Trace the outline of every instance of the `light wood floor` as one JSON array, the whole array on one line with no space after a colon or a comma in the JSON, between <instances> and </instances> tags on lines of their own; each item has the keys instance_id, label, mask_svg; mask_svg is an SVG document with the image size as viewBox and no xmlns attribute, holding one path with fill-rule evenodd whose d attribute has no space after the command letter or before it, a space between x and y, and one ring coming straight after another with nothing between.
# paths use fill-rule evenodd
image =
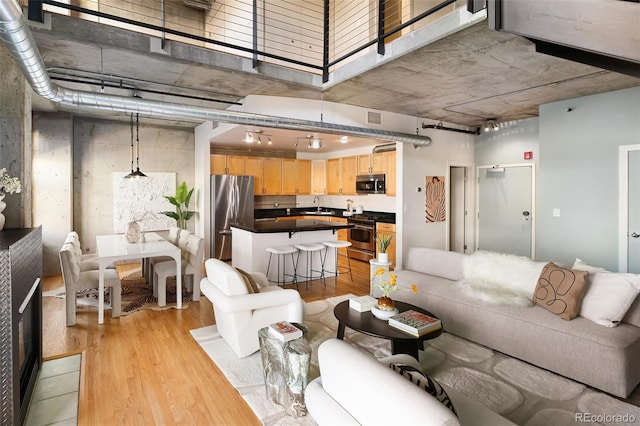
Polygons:
<instances>
[{"instance_id":1,"label":"light wood floor","mask_svg":"<svg viewBox=\"0 0 640 426\"><path fill-rule=\"evenodd\" d=\"M66 328L64 300L46 296L43 300L43 352L45 360L76 353L84 353L78 419L80 425L260 425L259 421L238 393L226 380L216 366L191 337L189 330L215 323L211 303L203 296L199 302L191 302L188 310L140 311L130 315L113 319L110 311L106 311L104 324L97 325L97 313L95 309L78 307L77 325ZM347 274L341 275L335 287L332 279L327 281L326 288L320 280L310 282L307 291L304 284L300 285L300 293L306 302L349 293L363 295L369 292L369 263L352 260L353 282ZM43 279L43 290L52 290L63 285L61 275Z\"/></svg>"}]
</instances>

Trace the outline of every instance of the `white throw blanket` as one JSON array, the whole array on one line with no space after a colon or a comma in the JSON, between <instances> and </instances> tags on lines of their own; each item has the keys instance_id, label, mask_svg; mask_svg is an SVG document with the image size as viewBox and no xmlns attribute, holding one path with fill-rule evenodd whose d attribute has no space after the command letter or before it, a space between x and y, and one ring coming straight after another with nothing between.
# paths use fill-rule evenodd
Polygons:
<instances>
[{"instance_id":1,"label":"white throw blanket","mask_svg":"<svg viewBox=\"0 0 640 426\"><path fill-rule=\"evenodd\" d=\"M465 257L463 266L465 278L458 283L469 295L491 303L525 306L532 306L531 298L542 270L547 262L538 262L522 256L482 251L478 251L473 254Z\"/></svg>"}]
</instances>

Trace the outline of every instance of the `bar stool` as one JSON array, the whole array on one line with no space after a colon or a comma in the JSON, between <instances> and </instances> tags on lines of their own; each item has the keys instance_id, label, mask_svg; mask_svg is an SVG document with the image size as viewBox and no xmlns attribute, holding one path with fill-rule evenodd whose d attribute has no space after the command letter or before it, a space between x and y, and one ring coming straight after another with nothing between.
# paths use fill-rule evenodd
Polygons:
<instances>
[{"instance_id":1,"label":"bar stool","mask_svg":"<svg viewBox=\"0 0 640 426\"><path fill-rule=\"evenodd\" d=\"M348 255L347 248L353 244L348 241L336 240L338 241L328 241L321 243L326 247L324 260L323 263L323 268L324 272L335 274L335 285L337 285L337 279L341 268L345 272L349 272L352 281L353 281L352 270L351 271L350 259ZM333 248L335 252L335 271L331 271L326 269L326 258L328 254L330 248ZM338 266L338 256L342 256L347 258L348 266ZM340 248L345 248L345 253L340 255L339 250Z\"/></svg>"},{"instance_id":2,"label":"bar stool","mask_svg":"<svg viewBox=\"0 0 640 426\"><path fill-rule=\"evenodd\" d=\"M293 246L298 250L298 255L296 265L296 270L298 269L301 253L305 252L306 258L306 275L300 275L298 272L298 277L304 278L306 282L306 287L308 290L308 281L310 280L322 278L326 287L326 282L324 274L324 259L321 251L325 249L324 245L317 243L310 243L306 244L298 244ZM314 253L318 253L321 265L321 269L317 270L313 268L313 257ZM316 276L312 275L315 271L319 274Z\"/></svg>"},{"instance_id":3,"label":"bar stool","mask_svg":"<svg viewBox=\"0 0 640 426\"><path fill-rule=\"evenodd\" d=\"M270 253L267 271L266 274L268 281L275 283L279 285L291 283L295 283L297 288L298 286L296 272L296 263L293 255L299 251L294 246L281 246L279 247L270 247L265 250ZM277 271L276 280L269 279L269 272L273 255L276 255L276 261ZM293 274L287 274L285 262L287 254L290 254L293 268ZM291 277L291 280L287 281L285 277Z\"/></svg>"}]
</instances>

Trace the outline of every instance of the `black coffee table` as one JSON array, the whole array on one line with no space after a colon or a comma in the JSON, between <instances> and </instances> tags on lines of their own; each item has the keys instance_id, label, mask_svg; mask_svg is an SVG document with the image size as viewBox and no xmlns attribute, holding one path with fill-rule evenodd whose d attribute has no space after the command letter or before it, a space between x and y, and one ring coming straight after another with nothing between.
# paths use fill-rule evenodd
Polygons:
<instances>
[{"instance_id":1,"label":"black coffee table","mask_svg":"<svg viewBox=\"0 0 640 426\"><path fill-rule=\"evenodd\" d=\"M349 301L347 300L338 304L334 310L334 315L338 319L339 323L337 334L337 338L343 340L346 326L359 332L376 337L383 338L391 340L392 353L397 354L401 353L410 355L418 361L418 350L423 350L423 342L437 337L441 335L443 331L443 327L430 333L417 337L405 333L390 326L387 321L376 318L370 311L361 313L353 309L349 308ZM438 318L428 311L408 303L394 301L396 307L402 312L412 309L426 314L436 318Z\"/></svg>"}]
</instances>

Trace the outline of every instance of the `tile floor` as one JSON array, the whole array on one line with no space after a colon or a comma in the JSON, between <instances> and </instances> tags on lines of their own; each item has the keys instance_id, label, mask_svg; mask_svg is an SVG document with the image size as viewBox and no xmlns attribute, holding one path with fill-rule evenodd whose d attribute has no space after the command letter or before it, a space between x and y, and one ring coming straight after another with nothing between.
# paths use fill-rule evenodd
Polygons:
<instances>
[{"instance_id":1,"label":"tile floor","mask_svg":"<svg viewBox=\"0 0 640 426\"><path fill-rule=\"evenodd\" d=\"M42 426L49 425L64 426L77 425L78 402L81 360L81 354L50 360L44 361L38 377L30 405L26 417L25 426Z\"/></svg>"}]
</instances>

